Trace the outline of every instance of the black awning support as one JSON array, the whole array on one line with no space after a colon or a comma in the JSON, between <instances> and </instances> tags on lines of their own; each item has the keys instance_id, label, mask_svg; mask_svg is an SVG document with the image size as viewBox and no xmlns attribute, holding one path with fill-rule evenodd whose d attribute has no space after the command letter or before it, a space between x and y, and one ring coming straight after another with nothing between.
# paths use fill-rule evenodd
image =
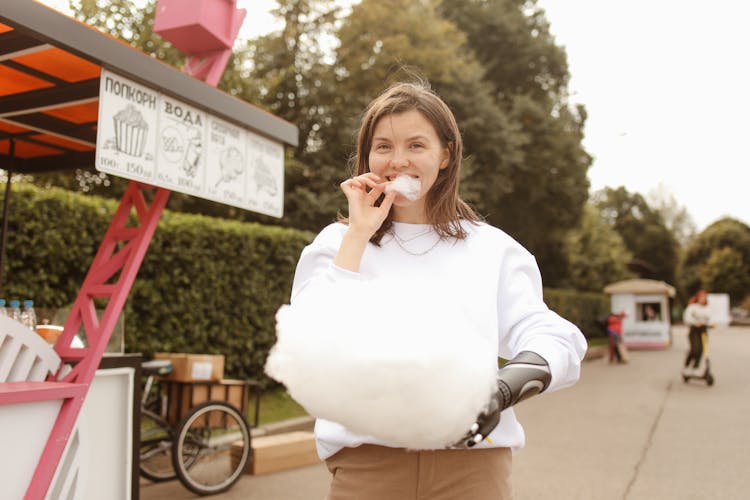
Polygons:
<instances>
[{"instance_id":1,"label":"black awning support","mask_svg":"<svg viewBox=\"0 0 750 500\"><path fill-rule=\"evenodd\" d=\"M3 217L2 228L0 238L0 296L4 294L3 281L4 267L6 259L6 245L9 210L9 201L11 190L12 167L15 154L15 139L11 137L10 139L9 152L9 166L6 170L7 178L3 206Z\"/></svg>"}]
</instances>

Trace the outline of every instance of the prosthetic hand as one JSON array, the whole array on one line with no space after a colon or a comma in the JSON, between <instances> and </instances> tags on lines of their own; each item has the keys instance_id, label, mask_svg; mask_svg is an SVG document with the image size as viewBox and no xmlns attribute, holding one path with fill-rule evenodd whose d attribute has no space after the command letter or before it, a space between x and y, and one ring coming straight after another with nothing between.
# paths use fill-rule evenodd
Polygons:
<instances>
[{"instance_id":1,"label":"prosthetic hand","mask_svg":"<svg viewBox=\"0 0 750 500\"><path fill-rule=\"evenodd\" d=\"M500 420L500 415L503 410L521 401L544 391L550 383L551 375L548 364L544 358L531 351L523 351L497 371L497 391L492 397L487 409L481 413L466 435L452 447L457 448L472 447L483 441L498 424Z\"/></svg>"}]
</instances>

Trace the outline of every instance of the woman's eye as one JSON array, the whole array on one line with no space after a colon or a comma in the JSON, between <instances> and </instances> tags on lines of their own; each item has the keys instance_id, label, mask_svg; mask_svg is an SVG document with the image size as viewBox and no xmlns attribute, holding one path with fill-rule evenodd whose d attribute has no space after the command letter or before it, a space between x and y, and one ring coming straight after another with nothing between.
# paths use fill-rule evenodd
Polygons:
<instances>
[{"instance_id":1,"label":"woman's eye","mask_svg":"<svg viewBox=\"0 0 750 500\"><path fill-rule=\"evenodd\" d=\"M424 145L420 143L415 143L411 145L412 150L413 149L419 149L424 148Z\"/></svg>"},{"instance_id":2,"label":"woman's eye","mask_svg":"<svg viewBox=\"0 0 750 500\"><path fill-rule=\"evenodd\" d=\"M380 144L376 146L376 151L385 151L389 149L389 146L386 144Z\"/></svg>"}]
</instances>

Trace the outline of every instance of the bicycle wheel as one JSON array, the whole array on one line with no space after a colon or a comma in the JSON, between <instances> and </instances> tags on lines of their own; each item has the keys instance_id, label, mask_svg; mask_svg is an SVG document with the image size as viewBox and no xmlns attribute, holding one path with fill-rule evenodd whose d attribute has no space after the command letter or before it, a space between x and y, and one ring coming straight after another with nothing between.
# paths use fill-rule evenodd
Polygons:
<instances>
[{"instance_id":1,"label":"bicycle wheel","mask_svg":"<svg viewBox=\"0 0 750 500\"><path fill-rule=\"evenodd\" d=\"M198 495L210 495L225 491L231 487L246 470L251 448L251 437L248 425L243 415L233 406L222 401L208 401L193 408L178 425L172 449L173 465L178 477L185 487Z\"/></svg>"},{"instance_id":2,"label":"bicycle wheel","mask_svg":"<svg viewBox=\"0 0 750 500\"><path fill-rule=\"evenodd\" d=\"M172 462L172 431L163 421L145 412L141 412L140 452L139 466L141 475L154 482L160 482L176 478L176 475Z\"/></svg>"}]
</instances>

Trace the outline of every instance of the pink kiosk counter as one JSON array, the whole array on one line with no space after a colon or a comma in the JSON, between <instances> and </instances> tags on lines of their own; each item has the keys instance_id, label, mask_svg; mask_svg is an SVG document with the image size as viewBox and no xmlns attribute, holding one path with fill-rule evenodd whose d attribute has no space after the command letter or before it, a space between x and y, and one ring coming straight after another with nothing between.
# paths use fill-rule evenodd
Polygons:
<instances>
[{"instance_id":1,"label":"pink kiosk counter","mask_svg":"<svg viewBox=\"0 0 750 500\"><path fill-rule=\"evenodd\" d=\"M0 167L9 173L4 198L3 222L7 221L12 174L95 167L100 171L131 180L106 232L55 345L48 344L40 336L8 318L0 318L0 497L9 499L76 498L138 498L137 452L138 442L136 402L140 387L138 367L121 366L107 369L105 351L171 190L177 191L281 218L283 207L284 144L297 146L298 134L296 126L216 89L244 15L233 0L159 0L155 29L188 55L184 74L116 40L32 0L5 0L0 7ZM85 332L86 345L75 344L78 331ZM120 436L104 443L103 436Z\"/></svg>"}]
</instances>

